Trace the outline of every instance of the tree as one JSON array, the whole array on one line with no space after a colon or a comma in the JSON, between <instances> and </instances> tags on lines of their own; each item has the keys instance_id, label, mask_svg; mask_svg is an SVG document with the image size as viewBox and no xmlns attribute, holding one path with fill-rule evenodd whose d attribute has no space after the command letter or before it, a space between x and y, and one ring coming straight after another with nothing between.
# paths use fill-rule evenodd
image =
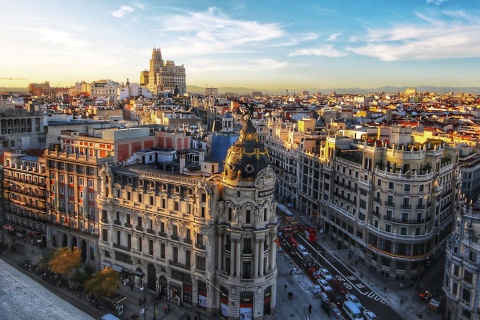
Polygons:
<instances>
[{"instance_id":1,"label":"tree","mask_svg":"<svg viewBox=\"0 0 480 320\"><path fill-rule=\"evenodd\" d=\"M111 297L115 295L120 284L120 277L119 273L108 267L96 273L92 279L86 281L85 286L85 291L89 293L98 298Z\"/></svg>"},{"instance_id":2,"label":"tree","mask_svg":"<svg viewBox=\"0 0 480 320\"><path fill-rule=\"evenodd\" d=\"M65 247L57 249L54 253L53 251L53 256L49 263L50 269L53 272L58 273L62 275L67 278L71 274L74 269L78 269L81 264L81 251L75 247L72 249Z\"/></svg>"},{"instance_id":3,"label":"tree","mask_svg":"<svg viewBox=\"0 0 480 320\"><path fill-rule=\"evenodd\" d=\"M50 262L53 257L53 252L49 251L42 255L38 262L38 266L45 271L50 270Z\"/></svg>"},{"instance_id":4,"label":"tree","mask_svg":"<svg viewBox=\"0 0 480 320\"><path fill-rule=\"evenodd\" d=\"M83 286L87 280L91 279L94 273L95 273L95 269L91 266L87 264L82 267L84 268L75 269L73 272L72 277L71 279L77 283Z\"/></svg>"}]
</instances>

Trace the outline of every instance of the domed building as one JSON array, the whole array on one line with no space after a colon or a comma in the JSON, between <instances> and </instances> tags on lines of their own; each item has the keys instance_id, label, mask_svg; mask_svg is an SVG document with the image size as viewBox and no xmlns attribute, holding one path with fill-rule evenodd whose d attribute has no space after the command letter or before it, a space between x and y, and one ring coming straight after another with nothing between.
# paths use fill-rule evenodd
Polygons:
<instances>
[{"instance_id":1,"label":"domed building","mask_svg":"<svg viewBox=\"0 0 480 320\"><path fill-rule=\"evenodd\" d=\"M240 133L239 140L228 150L225 162L222 181L223 191L223 199L220 203L221 208L217 232L219 252L219 263L217 271L217 280L222 292L221 306L220 310L222 315L234 318L249 319L264 319L275 312L275 301L277 270L276 265L276 246L275 242L277 231L276 203L273 199L273 195L276 178L270 164L269 152L261 142L251 120L247 117L246 124Z\"/></svg>"},{"instance_id":2,"label":"domed building","mask_svg":"<svg viewBox=\"0 0 480 320\"><path fill-rule=\"evenodd\" d=\"M158 293L226 319L270 319L275 312L277 271L276 260L276 240L277 230L276 203L273 198L276 177L270 165L269 152L260 141L256 130L247 114L245 124L239 135L239 139L228 149L222 173L217 162L203 159L203 154L193 155L191 150L143 150L137 154L141 159L137 164L126 166L115 166L105 165L100 171L100 191L98 206L101 213L99 249L102 266L110 266L122 274L122 280ZM168 167L156 162L149 164L147 159L168 159ZM197 159L195 163L189 163L189 159Z\"/></svg>"}]
</instances>

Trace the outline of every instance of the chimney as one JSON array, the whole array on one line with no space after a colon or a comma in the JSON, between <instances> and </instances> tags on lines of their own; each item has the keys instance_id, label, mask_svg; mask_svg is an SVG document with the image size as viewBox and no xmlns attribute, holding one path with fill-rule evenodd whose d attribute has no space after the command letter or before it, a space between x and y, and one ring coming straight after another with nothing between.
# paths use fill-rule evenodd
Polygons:
<instances>
[{"instance_id":1,"label":"chimney","mask_svg":"<svg viewBox=\"0 0 480 320\"><path fill-rule=\"evenodd\" d=\"M186 158L185 154L181 154L180 157L180 167L179 169L181 175L182 173L183 175L185 166Z\"/></svg>"}]
</instances>

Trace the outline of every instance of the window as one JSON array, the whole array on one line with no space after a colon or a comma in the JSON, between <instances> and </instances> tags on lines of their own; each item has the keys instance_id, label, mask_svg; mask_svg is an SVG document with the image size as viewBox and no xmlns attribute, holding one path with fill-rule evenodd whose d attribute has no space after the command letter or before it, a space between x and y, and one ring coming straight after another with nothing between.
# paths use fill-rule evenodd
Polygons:
<instances>
[{"instance_id":1,"label":"window","mask_svg":"<svg viewBox=\"0 0 480 320\"><path fill-rule=\"evenodd\" d=\"M473 274L470 272L465 270L464 273L464 281L471 284L474 282L472 282L473 280Z\"/></svg>"},{"instance_id":2,"label":"window","mask_svg":"<svg viewBox=\"0 0 480 320\"><path fill-rule=\"evenodd\" d=\"M131 223L131 216L132 215L128 214L126 216L126 223L129 224Z\"/></svg>"},{"instance_id":3,"label":"window","mask_svg":"<svg viewBox=\"0 0 480 320\"><path fill-rule=\"evenodd\" d=\"M142 252L142 237L137 237L137 250L141 252Z\"/></svg>"},{"instance_id":4,"label":"window","mask_svg":"<svg viewBox=\"0 0 480 320\"><path fill-rule=\"evenodd\" d=\"M178 226L172 224L172 236L177 237L178 237Z\"/></svg>"},{"instance_id":5,"label":"window","mask_svg":"<svg viewBox=\"0 0 480 320\"><path fill-rule=\"evenodd\" d=\"M385 227L385 231L387 232L391 232L391 225L390 224L386 224Z\"/></svg>"},{"instance_id":6,"label":"window","mask_svg":"<svg viewBox=\"0 0 480 320\"><path fill-rule=\"evenodd\" d=\"M79 177L81 178L78 178L78 184L79 186L83 186L83 178Z\"/></svg>"},{"instance_id":7,"label":"window","mask_svg":"<svg viewBox=\"0 0 480 320\"><path fill-rule=\"evenodd\" d=\"M366 200L362 199L360 199L360 208L366 209Z\"/></svg>"},{"instance_id":8,"label":"window","mask_svg":"<svg viewBox=\"0 0 480 320\"><path fill-rule=\"evenodd\" d=\"M245 214L246 224L250 224L251 223L250 219L251 221L251 214L250 210L246 210L246 216Z\"/></svg>"},{"instance_id":9,"label":"window","mask_svg":"<svg viewBox=\"0 0 480 320\"><path fill-rule=\"evenodd\" d=\"M243 245L243 253L247 254L251 254L252 252L252 239L250 238L244 238Z\"/></svg>"},{"instance_id":10,"label":"window","mask_svg":"<svg viewBox=\"0 0 480 320\"><path fill-rule=\"evenodd\" d=\"M178 249L179 248L175 247L173 249L173 261L174 263L178 263Z\"/></svg>"},{"instance_id":11,"label":"window","mask_svg":"<svg viewBox=\"0 0 480 320\"><path fill-rule=\"evenodd\" d=\"M190 267L191 265L191 251L187 250L185 252L185 263L187 267Z\"/></svg>"},{"instance_id":12,"label":"window","mask_svg":"<svg viewBox=\"0 0 480 320\"><path fill-rule=\"evenodd\" d=\"M424 185L422 184L420 185L419 186L419 191L422 192L424 191Z\"/></svg>"},{"instance_id":13,"label":"window","mask_svg":"<svg viewBox=\"0 0 480 320\"><path fill-rule=\"evenodd\" d=\"M191 230L188 228L186 228L185 231L185 239L189 241L191 241Z\"/></svg>"},{"instance_id":14,"label":"window","mask_svg":"<svg viewBox=\"0 0 480 320\"><path fill-rule=\"evenodd\" d=\"M390 206L391 205L394 203L393 199L393 195L388 195L387 202Z\"/></svg>"},{"instance_id":15,"label":"window","mask_svg":"<svg viewBox=\"0 0 480 320\"><path fill-rule=\"evenodd\" d=\"M453 271L453 275L457 276L458 278L459 274L459 269L460 267L456 265L454 265Z\"/></svg>"},{"instance_id":16,"label":"window","mask_svg":"<svg viewBox=\"0 0 480 320\"><path fill-rule=\"evenodd\" d=\"M89 179L88 182L88 186L89 188L93 188L93 180Z\"/></svg>"},{"instance_id":17,"label":"window","mask_svg":"<svg viewBox=\"0 0 480 320\"><path fill-rule=\"evenodd\" d=\"M149 240L149 247L148 251L149 249L149 254L152 255L153 255L153 240Z\"/></svg>"},{"instance_id":18,"label":"window","mask_svg":"<svg viewBox=\"0 0 480 320\"><path fill-rule=\"evenodd\" d=\"M202 257L197 255L196 258L196 269L200 270L205 271L205 257Z\"/></svg>"},{"instance_id":19,"label":"window","mask_svg":"<svg viewBox=\"0 0 480 320\"><path fill-rule=\"evenodd\" d=\"M406 227L402 227L400 228L401 234L402 235L407 235L407 228Z\"/></svg>"},{"instance_id":20,"label":"window","mask_svg":"<svg viewBox=\"0 0 480 320\"><path fill-rule=\"evenodd\" d=\"M68 183L71 184L73 183L73 176L69 175L68 178Z\"/></svg>"},{"instance_id":21,"label":"window","mask_svg":"<svg viewBox=\"0 0 480 320\"><path fill-rule=\"evenodd\" d=\"M102 229L102 240L106 242L108 241L108 230L104 229Z\"/></svg>"},{"instance_id":22,"label":"window","mask_svg":"<svg viewBox=\"0 0 480 320\"><path fill-rule=\"evenodd\" d=\"M243 264L243 275L242 273L243 279L250 279L251 277L251 261L244 261Z\"/></svg>"},{"instance_id":23,"label":"window","mask_svg":"<svg viewBox=\"0 0 480 320\"><path fill-rule=\"evenodd\" d=\"M196 236L196 243L200 245L203 245L203 234L197 233Z\"/></svg>"},{"instance_id":24,"label":"window","mask_svg":"<svg viewBox=\"0 0 480 320\"><path fill-rule=\"evenodd\" d=\"M391 210L386 210L386 218L388 219L392 219L393 215L393 211Z\"/></svg>"},{"instance_id":25,"label":"window","mask_svg":"<svg viewBox=\"0 0 480 320\"><path fill-rule=\"evenodd\" d=\"M137 217L137 227L142 227L142 217Z\"/></svg>"},{"instance_id":26,"label":"window","mask_svg":"<svg viewBox=\"0 0 480 320\"><path fill-rule=\"evenodd\" d=\"M410 190L410 185L409 184L405 184L404 186L404 190L405 192L409 192Z\"/></svg>"},{"instance_id":27,"label":"window","mask_svg":"<svg viewBox=\"0 0 480 320\"><path fill-rule=\"evenodd\" d=\"M394 182L389 182L388 187L388 189L393 190L394 188Z\"/></svg>"},{"instance_id":28,"label":"window","mask_svg":"<svg viewBox=\"0 0 480 320\"><path fill-rule=\"evenodd\" d=\"M462 299L465 304L470 305L471 299L471 293L468 289L464 288L463 287L462 294Z\"/></svg>"},{"instance_id":29,"label":"window","mask_svg":"<svg viewBox=\"0 0 480 320\"><path fill-rule=\"evenodd\" d=\"M165 249L166 251L165 243L161 243L160 246L160 258L165 259Z\"/></svg>"}]
</instances>

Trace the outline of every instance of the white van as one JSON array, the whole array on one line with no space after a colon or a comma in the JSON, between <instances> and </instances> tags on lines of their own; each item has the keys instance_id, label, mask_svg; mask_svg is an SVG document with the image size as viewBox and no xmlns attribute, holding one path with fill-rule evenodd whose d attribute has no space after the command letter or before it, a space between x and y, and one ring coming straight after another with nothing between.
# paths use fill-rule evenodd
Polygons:
<instances>
[{"instance_id":1,"label":"white van","mask_svg":"<svg viewBox=\"0 0 480 320\"><path fill-rule=\"evenodd\" d=\"M343 305L343 309L348 318L352 320L363 320L363 318L362 314L360 310L353 302L349 301L345 301Z\"/></svg>"}]
</instances>

